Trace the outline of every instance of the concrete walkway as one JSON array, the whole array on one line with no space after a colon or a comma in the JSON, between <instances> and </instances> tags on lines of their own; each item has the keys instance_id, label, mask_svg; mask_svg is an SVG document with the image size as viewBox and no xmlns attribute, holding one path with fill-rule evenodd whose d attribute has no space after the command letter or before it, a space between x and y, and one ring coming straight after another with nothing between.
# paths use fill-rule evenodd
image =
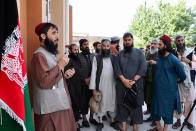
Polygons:
<instances>
[{"instance_id":1,"label":"concrete walkway","mask_svg":"<svg viewBox=\"0 0 196 131\"><path fill-rule=\"evenodd\" d=\"M150 126L151 122L146 122L138 126L139 127L139 131L148 131L146 130L153 128ZM108 121L104 121L104 127L102 131L117 131L115 130L111 127L110 127L109 123L109 119ZM81 128L81 131L96 131L95 125L94 127L91 123L90 128ZM132 126L129 125L129 121L128 120L127 127L127 131L132 131ZM180 131L180 128L175 130L171 128L171 126L170 124L168 131ZM194 113L195 118L194 116L194 124L196 127L196 116ZM186 127L184 127L183 131L191 131ZM149 118L149 115L145 115L144 118L145 120L148 116ZM143 106L143 110L146 110L146 106ZM162 125L163 127L163 121L161 121ZM177 119L174 119L174 123L176 120ZM185 118L182 118L182 122L183 120ZM81 125L81 120L80 123ZM195 109L194 111L196 111ZM95 117L96 119L96 116Z\"/></svg>"}]
</instances>

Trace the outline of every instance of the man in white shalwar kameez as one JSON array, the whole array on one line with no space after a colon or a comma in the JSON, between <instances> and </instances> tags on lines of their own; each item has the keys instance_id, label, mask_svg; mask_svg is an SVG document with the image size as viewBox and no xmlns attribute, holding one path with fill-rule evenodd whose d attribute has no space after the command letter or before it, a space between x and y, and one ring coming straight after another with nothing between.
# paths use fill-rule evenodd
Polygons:
<instances>
[{"instance_id":1,"label":"man in white shalwar kameez","mask_svg":"<svg viewBox=\"0 0 196 131\"><path fill-rule=\"evenodd\" d=\"M102 95L102 97L101 101L99 105L99 109L97 113L97 115L99 119L99 123L96 129L96 131L101 131L104 126L102 120L102 118L106 112L109 112L110 115L112 120L111 122L111 126L115 125L114 122L115 113L116 101L116 90L115 85L116 85L113 68L114 55L110 54L110 41L106 39L103 39L101 43L101 54L94 57L92 67L91 77L90 84L90 89L93 90L93 94L95 94L99 91Z\"/></svg>"},{"instance_id":2,"label":"man in white shalwar kameez","mask_svg":"<svg viewBox=\"0 0 196 131\"><path fill-rule=\"evenodd\" d=\"M175 38L175 42L177 49L177 53L178 57L181 61L181 63L184 69L186 76L185 82L178 84L180 97L181 104L183 107L182 112L179 116L175 111L174 115L177 119L177 122L172 125L173 130L174 129L178 129L181 125L181 119L180 119L183 114L185 118L186 118L191 109L192 106L194 101L195 96L194 95L194 88L193 84L191 80L190 72L190 68L192 64L192 63L187 57L192 51L192 50L186 47L185 42L184 36L180 34L177 34ZM190 116L188 120L187 128L190 130L195 130L195 126L193 125L194 111L194 109Z\"/></svg>"}]
</instances>

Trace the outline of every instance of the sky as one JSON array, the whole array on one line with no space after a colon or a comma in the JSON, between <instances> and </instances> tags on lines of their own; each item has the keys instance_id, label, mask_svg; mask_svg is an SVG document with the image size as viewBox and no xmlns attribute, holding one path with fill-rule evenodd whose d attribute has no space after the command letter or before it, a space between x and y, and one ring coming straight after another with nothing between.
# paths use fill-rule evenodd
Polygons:
<instances>
[{"instance_id":1,"label":"sky","mask_svg":"<svg viewBox=\"0 0 196 131\"><path fill-rule=\"evenodd\" d=\"M135 15L138 7L146 1L147 2L147 6L155 6L158 0L69 0L69 1L73 8L73 35L82 35L87 36L85 35L96 36L107 36L105 37L117 36L122 37L123 33L127 31L129 29L131 22ZM196 4L196 0L186 0L187 6L188 7L192 7ZM173 4L177 3L178 0L162 0L165 2L169 2Z\"/></svg>"}]
</instances>

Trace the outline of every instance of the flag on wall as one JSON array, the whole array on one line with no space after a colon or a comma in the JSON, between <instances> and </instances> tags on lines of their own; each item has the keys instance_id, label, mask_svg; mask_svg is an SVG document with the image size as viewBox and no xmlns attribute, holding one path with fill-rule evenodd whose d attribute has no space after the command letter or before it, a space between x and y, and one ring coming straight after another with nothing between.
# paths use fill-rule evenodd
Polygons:
<instances>
[{"instance_id":1,"label":"flag on wall","mask_svg":"<svg viewBox=\"0 0 196 131\"><path fill-rule=\"evenodd\" d=\"M0 131L28 131L34 131L31 109L27 79L27 75L25 67L25 62L22 43L20 31L20 27L19 23L17 5L16 0L0 0L0 19L1 17L0 24Z\"/></svg>"}]
</instances>

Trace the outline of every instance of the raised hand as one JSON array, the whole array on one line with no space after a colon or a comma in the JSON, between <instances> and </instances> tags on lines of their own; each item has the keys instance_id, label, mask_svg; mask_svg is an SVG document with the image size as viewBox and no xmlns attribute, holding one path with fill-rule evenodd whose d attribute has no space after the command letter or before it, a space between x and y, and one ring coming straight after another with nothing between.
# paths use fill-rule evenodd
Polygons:
<instances>
[{"instance_id":1,"label":"raised hand","mask_svg":"<svg viewBox=\"0 0 196 131\"><path fill-rule=\"evenodd\" d=\"M67 55L64 54L62 58L58 61L58 66L59 66L61 70L63 70L65 66L69 63L69 59Z\"/></svg>"}]
</instances>

